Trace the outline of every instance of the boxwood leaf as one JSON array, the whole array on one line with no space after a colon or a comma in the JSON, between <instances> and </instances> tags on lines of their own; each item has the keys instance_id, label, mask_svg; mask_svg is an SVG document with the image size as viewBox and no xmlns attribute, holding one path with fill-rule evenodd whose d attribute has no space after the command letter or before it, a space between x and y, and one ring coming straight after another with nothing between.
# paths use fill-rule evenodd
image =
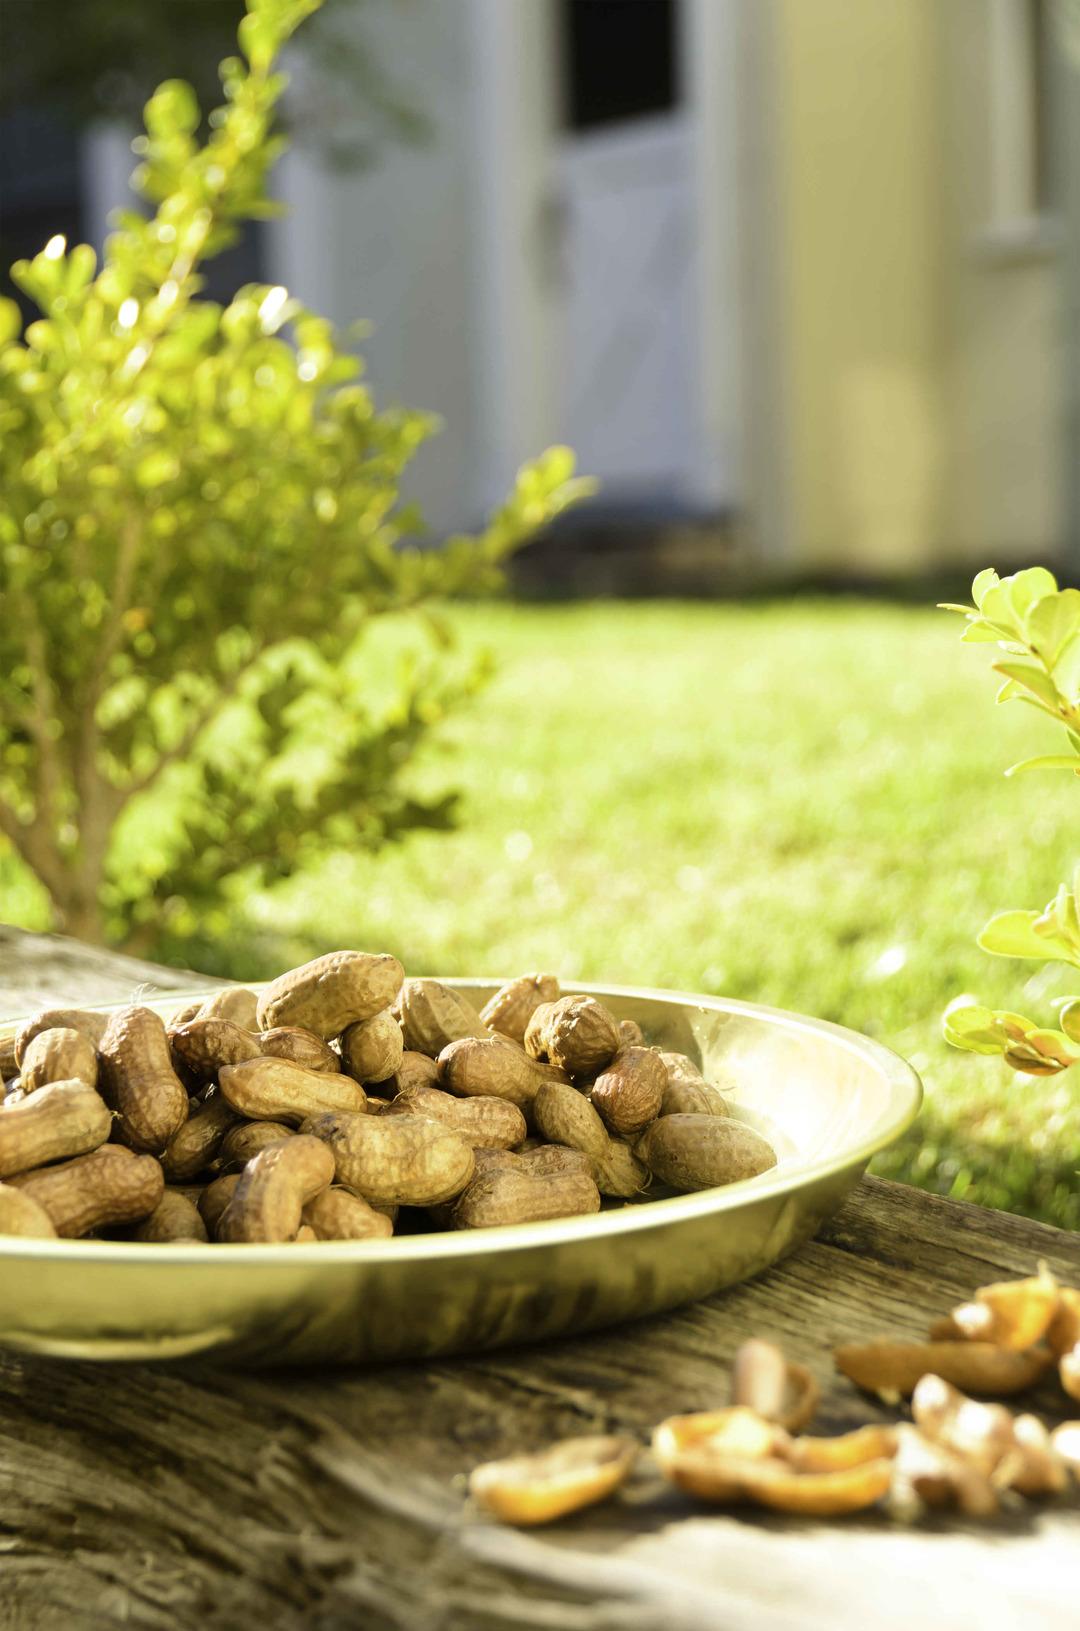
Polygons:
<instances>
[{"instance_id":1,"label":"boxwood leaf","mask_svg":"<svg viewBox=\"0 0 1080 1631\"><path fill-rule=\"evenodd\" d=\"M1035 924L1044 914L1035 911L1013 910L995 915L986 925L977 938L978 945L983 949L997 955L1051 961L1055 960L1076 961L1072 949L1059 935L1040 933L1035 928Z\"/></svg>"}]
</instances>

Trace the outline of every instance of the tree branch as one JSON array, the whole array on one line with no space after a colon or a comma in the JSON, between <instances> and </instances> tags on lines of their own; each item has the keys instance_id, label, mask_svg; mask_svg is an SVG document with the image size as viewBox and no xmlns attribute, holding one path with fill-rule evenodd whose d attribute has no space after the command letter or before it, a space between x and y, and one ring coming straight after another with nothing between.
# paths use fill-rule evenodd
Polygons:
<instances>
[{"instance_id":1,"label":"tree branch","mask_svg":"<svg viewBox=\"0 0 1080 1631\"><path fill-rule=\"evenodd\" d=\"M9 802L0 794L0 830L9 840L17 852L44 885L57 905L63 908L67 898L65 868L47 828L40 821L29 825L22 823Z\"/></svg>"}]
</instances>

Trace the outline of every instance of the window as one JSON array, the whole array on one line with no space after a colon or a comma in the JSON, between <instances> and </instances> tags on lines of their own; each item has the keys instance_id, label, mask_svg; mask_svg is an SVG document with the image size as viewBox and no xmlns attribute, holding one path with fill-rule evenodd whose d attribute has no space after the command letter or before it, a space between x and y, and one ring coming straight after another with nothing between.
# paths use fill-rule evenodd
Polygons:
<instances>
[{"instance_id":1,"label":"window","mask_svg":"<svg viewBox=\"0 0 1080 1631\"><path fill-rule=\"evenodd\" d=\"M565 94L564 123L570 130L583 130L671 110L678 101L676 62L676 0L561 0L560 39Z\"/></svg>"},{"instance_id":2,"label":"window","mask_svg":"<svg viewBox=\"0 0 1080 1631\"><path fill-rule=\"evenodd\" d=\"M1053 125L1052 0L989 0L989 38L988 89L990 200L989 238L993 241L1034 241L1046 233L1048 220L1057 213L1057 193Z\"/></svg>"}]
</instances>

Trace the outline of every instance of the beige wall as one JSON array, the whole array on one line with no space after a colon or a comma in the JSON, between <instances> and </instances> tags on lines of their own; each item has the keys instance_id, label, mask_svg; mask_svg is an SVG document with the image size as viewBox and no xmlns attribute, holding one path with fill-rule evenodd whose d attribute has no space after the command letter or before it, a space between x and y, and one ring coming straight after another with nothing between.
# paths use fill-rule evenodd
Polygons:
<instances>
[{"instance_id":1,"label":"beige wall","mask_svg":"<svg viewBox=\"0 0 1080 1631\"><path fill-rule=\"evenodd\" d=\"M801 566L842 566L865 570L916 570L942 561L1049 554L1060 535L1062 472L1057 272L1054 258L992 259L976 247L988 214L987 0L748 0L758 36L767 12L766 86L749 120L769 123L770 186L747 189L748 234L770 245L771 266L748 286L752 331L769 336L771 384L751 397L751 510L782 521L783 539L759 538L761 549ZM786 487L782 507L766 489L776 480Z\"/></svg>"},{"instance_id":2,"label":"beige wall","mask_svg":"<svg viewBox=\"0 0 1080 1631\"><path fill-rule=\"evenodd\" d=\"M938 377L941 322L935 186L936 122L933 0L773 0L777 11L776 61L782 134L776 202L782 219L780 290L785 309L786 357L780 381L788 396L790 555L802 563L845 563L873 569L906 565L929 550L937 529L941 480Z\"/></svg>"}]
</instances>

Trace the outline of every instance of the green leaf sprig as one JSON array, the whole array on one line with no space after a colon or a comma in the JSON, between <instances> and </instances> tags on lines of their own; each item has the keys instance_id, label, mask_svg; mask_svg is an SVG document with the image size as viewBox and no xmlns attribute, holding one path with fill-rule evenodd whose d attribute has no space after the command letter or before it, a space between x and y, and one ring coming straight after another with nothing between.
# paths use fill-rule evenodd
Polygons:
<instances>
[{"instance_id":1,"label":"green leaf sprig","mask_svg":"<svg viewBox=\"0 0 1080 1631\"><path fill-rule=\"evenodd\" d=\"M1067 751L1034 756L1011 766L1006 775L1035 770L1066 770L1080 776L1080 589L1060 589L1053 574L1043 567L1031 567L1004 578L991 568L977 574L972 585L972 606L947 604L942 608L965 616L964 642L996 643L1006 656L993 667L1004 678L996 701L1022 700L1052 718L1065 732ZM955 1047L982 1054L999 1054L1016 1071L1034 1075L1054 1075L1080 1062L1080 997L1062 997L1057 1000L1058 1027L1045 1027L1014 1012L990 1010L961 997L947 1008L944 1020L944 1036ZM981 948L995 955L1080 966L1080 865L1071 885L1062 883L1044 910L1009 910L993 916L977 939Z\"/></svg>"}]
</instances>

